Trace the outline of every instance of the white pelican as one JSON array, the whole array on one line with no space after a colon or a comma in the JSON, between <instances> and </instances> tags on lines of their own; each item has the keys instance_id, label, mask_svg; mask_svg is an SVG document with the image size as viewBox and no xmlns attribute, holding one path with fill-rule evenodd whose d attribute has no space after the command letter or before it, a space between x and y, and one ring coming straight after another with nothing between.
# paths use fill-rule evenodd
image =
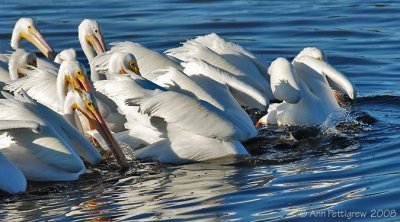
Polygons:
<instances>
[{"instance_id":1,"label":"white pelican","mask_svg":"<svg viewBox=\"0 0 400 222\"><path fill-rule=\"evenodd\" d=\"M85 167L79 155L91 163L95 164L101 161L101 156L89 141L84 138L80 133L61 116L44 106L35 102L31 99L23 91L22 95L16 95L15 97L7 96L9 98L0 100L0 108L2 111L0 115L0 120L8 120L8 122L2 122L2 128L8 129L2 137L3 146L0 151L5 157L19 168L28 180L39 181L57 181L76 180L81 174L85 172ZM79 103L79 101L70 100L72 102ZM68 109L72 109L72 105ZM81 98L74 98L79 100ZM14 123L15 121L19 124Z\"/></svg>"},{"instance_id":2,"label":"white pelican","mask_svg":"<svg viewBox=\"0 0 400 222\"><path fill-rule=\"evenodd\" d=\"M343 111L336 100L335 95L327 79L334 83L334 88L346 93L353 100L356 96L356 89L349 79L344 75L325 62L320 60L324 58L323 54L315 48L306 48L295 58L291 65L285 58L279 58L272 62L268 70L271 77L271 87L276 98L282 100L282 103L271 105L266 116L262 117L257 123L257 125L264 124L293 125L321 125L331 113Z\"/></svg>"},{"instance_id":3,"label":"white pelican","mask_svg":"<svg viewBox=\"0 0 400 222\"><path fill-rule=\"evenodd\" d=\"M193 59L194 60L183 64L184 72L172 67L154 71L158 77L151 81L155 83L154 87L160 86L167 90L179 92L210 103L227 114L232 122L239 126L239 129L248 133L248 138L256 136L257 132L250 118L247 114L232 96L229 90L229 86L223 81L223 77L219 78L220 83L207 76L224 76L224 72L201 61ZM101 63L97 63L103 65L92 68L92 73L102 73L106 72L105 79L110 74L116 73L125 74L131 73L130 76L137 81L147 82L147 89L152 84L147 80L137 75L140 71L137 69L135 57L131 53L115 52L107 52L94 58L92 61L99 60L108 61L108 69ZM91 76L98 80L98 76ZM247 90L244 85L243 91ZM231 79L230 83L235 83ZM114 112L118 112L116 108ZM248 90L251 92L251 88ZM102 58L107 57L107 59Z\"/></svg>"},{"instance_id":4,"label":"white pelican","mask_svg":"<svg viewBox=\"0 0 400 222\"><path fill-rule=\"evenodd\" d=\"M49 68L42 67L31 70L20 70L27 74L27 77L10 82L3 88L12 91L18 91L19 89L23 89L33 98L37 101L47 106L57 112L61 112L65 97L71 82L73 82L83 90L90 92L92 92L92 87L88 79L85 68L80 62L72 60L73 61L68 61L71 57L61 54L61 58L65 60L61 65L58 71L58 75L54 74L54 71L51 67ZM108 107L103 101L99 101L99 108L109 127L114 131L118 132L124 130L123 124L126 120L121 123L117 122L120 115L112 111L113 107ZM88 129L84 127L84 131Z\"/></svg>"},{"instance_id":5,"label":"white pelican","mask_svg":"<svg viewBox=\"0 0 400 222\"><path fill-rule=\"evenodd\" d=\"M231 78L241 82L241 85L245 85L248 87L252 87L254 91L258 93L258 97L262 97L265 99L257 100L245 93L239 88L231 87L231 92L241 105L252 108L256 108L265 110L268 106L268 101L273 98L271 90L269 87L269 77L266 72L267 67L257 60L255 56L238 45L226 41L214 33L207 35L198 37L194 39L186 41L181 47L167 50L166 54L176 58L182 61L188 61L193 58L202 60L215 67L225 71L227 80L231 79Z\"/></svg>"},{"instance_id":6,"label":"white pelican","mask_svg":"<svg viewBox=\"0 0 400 222\"><path fill-rule=\"evenodd\" d=\"M68 102L67 96L72 84L72 88L77 88L81 90L86 90L91 91L91 87L89 84L85 69L82 64L76 61L64 61L61 65L57 76L53 75L53 74L40 69L24 70L22 71L28 76L11 82L4 88L11 91L18 91L22 89L26 90L27 94L36 100L54 111L61 113L71 122L75 119L67 113L65 113L65 106ZM124 157L120 150L120 148L111 134L100 114L96 113L96 120L102 124L96 124L83 122L84 126L91 130L96 129L108 143L110 148L118 161L123 161L120 163L122 167L127 167L126 159L124 162ZM98 112L96 103L94 97L92 97L90 104L96 107L92 112ZM81 124L76 124L74 125L78 126ZM82 94L86 92L81 92Z\"/></svg>"},{"instance_id":7,"label":"white pelican","mask_svg":"<svg viewBox=\"0 0 400 222\"><path fill-rule=\"evenodd\" d=\"M98 55L103 53L108 50L106 48L101 30L97 22L97 21L89 19L84 19L80 24L78 27L78 38L81 45L82 49L88 60L90 62L91 59Z\"/></svg>"},{"instance_id":8,"label":"white pelican","mask_svg":"<svg viewBox=\"0 0 400 222\"><path fill-rule=\"evenodd\" d=\"M34 21L30 18L20 18L16 23L13 30L12 34L11 43L11 47L16 50L19 49L21 40L26 39L37 47L47 58L52 59L54 58L54 62L60 64L65 60L75 60L76 54L75 50L69 49L64 50L55 56L55 52L54 51L41 34L36 25ZM52 74L57 74L58 67L53 63L47 60L42 59L37 57L37 67L48 70L52 70Z\"/></svg>"},{"instance_id":9,"label":"white pelican","mask_svg":"<svg viewBox=\"0 0 400 222\"><path fill-rule=\"evenodd\" d=\"M30 42L34 45L48 58L53 59L54 55L54 51L41 34L39 30L34 22L31 18L20 18L16 23L13 30L11 40L11 47L15 50L19 48L21 40L24 39L28 40Z\"/></svg>"},{"instance_id":10,"label":"white pelican","mask_svg":"<svg viewBox=\"0 0 400 222\"><path fill-rule=\"evenodd\" d=\"M201 161L235 155L248 155L247 151L239 141L249 136L238 128L238 126L231 122L224 112L207 102L190 97L176 92L168 91L163 91L158 89L150 90L144 88L134 80L128 77L119 75L120 76L114 76L114 80L95 81L94 85L98 91L105 94L115 101L119 108L126 116L128 121L125 126L130 130L129 134L134 137L141 133L131 128L140 123L148 127L139 129L146 132L143 136L151 136L150 133L154 134L156 142L141 149L134 152L137 158L148 159L156 159L165 163L180 163L197 161Z\"/></svg>"},{"instance_id":11,"label":"white pelican","mask_svg":"<svg viewBox=\"0 0 400 222\"><path fill-rule=\"evenodd\" d=\"M72 91L68 92L64 105L64 117L72 122L73 122L73 115L72 110L78 110L88 121L89 129L93 130L95 129L100 134L107 144L109 149L110 149L116 160L122 169L125 169L129 167L125 156L123 153L121 148L115 139L112 135L99 111L97 103L95 98L93 94L77 89Z\"/></svg>"},{"instance_id":12,"label":"white pelican","mask_svg":"<svg viewBox=\"0 0 400 222\"><path fill-rule=\"evenodd\" d=\"M126 52L131 53L135 56L142 75L150 80L156 77L149 74L153 71L161 68L172 67L179 69L182 69L177 63L165 55L155 51L149 49L136 43L126 41L124 42L119 42L111 43L112 47L109 51L116 52ZM95 20L86 19L81 22L78 28L78 33L79 41L84 52L89 61L90 62L95 56L103 53L107 50L104 41L100 28L98 24ZM97 65L92 62L91 65Z\"/></svg>"}]
</instances>

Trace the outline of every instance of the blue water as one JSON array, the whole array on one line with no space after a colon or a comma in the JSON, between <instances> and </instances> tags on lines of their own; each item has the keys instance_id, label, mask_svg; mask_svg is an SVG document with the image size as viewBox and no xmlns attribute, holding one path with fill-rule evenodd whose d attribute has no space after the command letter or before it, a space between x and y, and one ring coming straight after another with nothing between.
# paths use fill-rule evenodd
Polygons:
<instances>
[{"instance_id":1,"label":"blue water","mask_svg":"<svg viewBox=\"0 0 400 222\"><path fill-rule=\"evenodd\" d=\"M137 161L130 171L121 175L115 170L102 166L93 169L78 182L54 184L30 184L30 191L21 195L3 197L0 201L0 220L126 220L168 221L191 220L229 220L336 221L340 220L355 221L400 221L400 74L400 3L396 1L304 1L253 1L171 0L158 2L117 0L113 1L87 1L72 3L65 1L38 0L34 1L0 1L0 51L9 50L9 41L14 23L21 16L34 17L42 32L56 50L73 47L78 50L80 60L86 63L77 39L77 26L83 18L95 18L101 25L107 43L123 40L134 41L161 52L195 36L215 32L227 39L243 46L267 63L278 57L292 58L304 47L315 46L325 51L331 64L344 73L356 84L360 97L350 106L348 115L339 119L339 124L327 123L321 130L284 127L270 127L261 129L259 138L245 144L253 156L244 160L232 160L176 166ZM22 47L33 49L28 43Z\"/></svg>"}]
</instances>

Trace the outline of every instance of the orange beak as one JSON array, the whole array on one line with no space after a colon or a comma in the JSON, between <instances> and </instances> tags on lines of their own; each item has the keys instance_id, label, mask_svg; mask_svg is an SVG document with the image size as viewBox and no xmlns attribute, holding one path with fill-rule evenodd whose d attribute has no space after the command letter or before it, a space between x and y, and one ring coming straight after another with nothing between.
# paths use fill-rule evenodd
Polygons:
<instances>
[{"instance_id":1,"label":"orange beak","mask_svg":"<svg viewBox=\"0 0 400 222\"><path fill-rule=\"evenodd\" d=\"M85 76L81 78L78 78L79 84L82 90L84 90L90 93L93 91L92 88L91 83L90 85L89 80L87 76Z\"/></svg>"},{"instance_id":2,"label":"orange beak","mask_svg":"<svg viewBox=\"0 0 400 222\"><path fill-rule=\"evenodd\" d=\"M98 55L104 53L106 50L105 43L103 37L98 33L94 34L87 34L85 37L86 41L90 43Z\"/></svg>"},{"instance_id":3,"label":"orange beak","mask_svg":"<svg viewBox=\"0 0 400 222\"><path fill-rule=\"evenodd\" d=\"M127 72L123 69L122 68L119 72L119 74L128 74L128 72Z\"/></svg>"},{"instance_id":4,"label":"orange beak","mask_svg":"<svg viewBox=\"0 0 400 222\"><path fill-rule=\"evenodd\" d=\"M28 29L28 33L21 32L20 34L21 38L25 38L26 39L34 45L48 58L52 60L53 60L55 56L55 52L38 30L34 27L30 27L32 28Z\"/></svg>"}]
</instances>

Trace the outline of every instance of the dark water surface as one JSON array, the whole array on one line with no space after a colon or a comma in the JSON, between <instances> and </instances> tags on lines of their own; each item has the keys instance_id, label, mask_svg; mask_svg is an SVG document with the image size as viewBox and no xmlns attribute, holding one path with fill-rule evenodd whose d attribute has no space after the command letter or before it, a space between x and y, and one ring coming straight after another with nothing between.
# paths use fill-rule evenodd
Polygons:
<instances>
[{"instance_id":1,"label":"dark water surface","mask_svg":"<svg viewBox=\"0 0 400 222\"><path fill-rule=\"evenodd\" d=\"M359 89L359 98L350 106L348 115L330 119L320 128L303 129L287 127L271 127L262 129L258 138L246 144L253 157L243 160L227 160L178 166L162 165L150 162L135 162L132 169L124 175L103 166L92 170L79 182L62 184L30 185L30 193L0 198L0 221L57 220L162 220L166 221L197 220L201 221L230 220L336 221L341 220L378 221L400 221L400 22L400 3L396 1L301 1L222 1L202 0L182 1L178 0L162 1L85 1L72 3L65 1L38 0L34 1L0 1L0 51L9 50L9 41L14 23L20 16L33 17L48 40L57 50L73 47L79 50L79 58L86 64L77 39L77 26L83 18L97 19L101 25L107 43L122 40L134 41L159 51L178 46L180 42L196 36L214 32L247 48L267 63L279 56L293 58L303 47L316 46L327 52L330 63L350 77ZM24 43L24 47L32 49L30 45Z\"/></svg>"}]
</instances>

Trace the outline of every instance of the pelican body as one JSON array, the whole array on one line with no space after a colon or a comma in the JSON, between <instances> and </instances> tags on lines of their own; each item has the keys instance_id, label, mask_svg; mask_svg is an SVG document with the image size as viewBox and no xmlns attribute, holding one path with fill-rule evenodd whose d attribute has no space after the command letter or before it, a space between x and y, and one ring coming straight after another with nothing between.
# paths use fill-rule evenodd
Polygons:
<instances>
[{"instance_id":1,"label":"pelican body","mask_svg":"<svg viewBox=\"0 0 400 222\"><path fill-rule=\"evenodd\" d=\"M76 129L61 116L48 108L40 104L33 101L27 94L22 91L22 95L17 94L15 97L7 96L9 98L0 100L0 107L2 111L0 115L0 120L7 120L7 123L2 122L2 128L8 128L2 138L3 147L0 150L3 155L20 169L28 180L37 181L65 181L78 179L80 175L86 172L85 166L80 158L80 156L92 164L96 164L101 161L101 156L91 143L84 138ZM12 122L19 121L19 125Z\"/></svg>"},{"instance_id":2,"label":"pelican body","mask_svg":"<svg viewBox=\"0 0 400 222\"><path fill-rule=\"evenodd\" d=\"M272 62L268 70L271 77L271 87L275 97L283 101L282 103L271 105L266 116L262 117L257 123L257 125L264 124L293 125L321 125L332 113L345 111L339 105L332 88L346 94L353 100L357 95L355 86L345 75L338 71L326 62L326 57L318 48L305 48L290 64L285 58L279 58Z\"/></svg>"},{"instance_id":3,"label":"pelican body","mask_svg":"<svg viewBox=\"0 0 400 222\"><path fill-rule=\"evenodd\" d=\"M87 77L86 72L82 64L76 61L64 61L61 65L57 77L50 72L38 68L31 70L25 70L27 77L15 81L9 82L5 89L16 92L22 90L26 90L27 94L29 95L37 101L47 106L54 111L63 114L66 119L75 126L79 126L83 124L87 128L91 130L97 129L107 142L111 150L122 168L127 168L128 164L125 157L122 152L120 147L111 134L103 118L99 112L96 100L90 93L92 88ZM82 108L78 111L84 116L80 115L90 121L81 121L76 123L72 114L65 112L70 110L65 107L68 102L68 94L77 94L75 100L84 99L92 102L83 103L82 106L87 108L89 112L82 112Z\"/></svg>"},{"instance_id":4,"label":"pelican body","mask_svg":"<svg viewBox=\"0 0 400 222\"><path fill-rule=\"evenodd\" d=\"M249 136L242 131L235 123L231 122L224 112L207 102L176 92L169 91L151 88L146 88L143 82L137 81L129 77L118 75L114 75L112 80L95 81L94 85L98 91L105 94L115 101L119 109L126 117L128 121L125 125L132 137L147 141L149 145L134 152L137 158L146 159L156 159L165 163L181 163L197 161L201 161L235 155L248 155L246 150L239 141Z\"/></svg>"}]
</instances>

